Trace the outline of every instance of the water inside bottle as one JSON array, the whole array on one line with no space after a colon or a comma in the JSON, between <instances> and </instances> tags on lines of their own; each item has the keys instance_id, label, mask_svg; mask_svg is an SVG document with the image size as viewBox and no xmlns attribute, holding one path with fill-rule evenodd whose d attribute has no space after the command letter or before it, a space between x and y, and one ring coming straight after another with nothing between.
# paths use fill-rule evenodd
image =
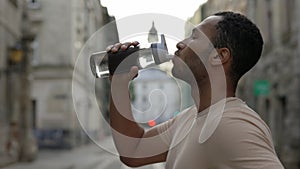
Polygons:
<instances>
[{"instance_id":1,"label":"water inside bottle","mask_svg":"<svg viewBox=\"0 0 300 169\"><path fill-rule=\"evenodd\" d=\"M101 51L103 52L98 52L91 55L90 61L90 65L93 75L97 78L104 78L109 77L108 60L107 52L105 51Z\"/></svg>"},{"instance_id":2,"label":"water inside bottle","mask_svg":"<svg viewBox=\"0 0 300 169\"><path fill-rule=\"evenodd\" d=\"M161 34L161 36L160 43L152 43L150 47L148 48L130 48L127 50L127 54L130 49L132 49L132 52L138 52L138 56L132 57L129 61L129 62L125 62L124 61L125 65L121 66L119 70L119 72L124 72L122 68L126 71L127 71L126 64L127 63L128 65L127 67L134 65L138 66L140 70L149 67L162 64L162 63L170 61L173 57L173 55L168 54L168 49L167 47L165 38L163 34ZM109 77L110 74L109 64L108 62L109 58L112 59L106 51L102 51L102 52L93 53L90 58L90 67L94 76L97 78L104 78ZM113 64L110 67L114 71L113 66L118 66L118 61L116 65ZM117 53L115 55L120 55L123 53ZM134 60L135 57L138 60ZM111 61L112 64L115 61Z\"/></svg>"}]
</instances>

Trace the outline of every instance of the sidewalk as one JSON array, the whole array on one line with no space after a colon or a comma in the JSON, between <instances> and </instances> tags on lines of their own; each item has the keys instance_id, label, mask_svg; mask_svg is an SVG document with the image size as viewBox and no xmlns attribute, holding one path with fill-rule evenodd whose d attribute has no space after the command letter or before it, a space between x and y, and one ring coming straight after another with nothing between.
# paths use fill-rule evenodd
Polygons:
<instances>
[{"instance_id":1,"label":"sidewalk","mask_svg":"<svg viewBox=\"0 0 300 169\"><path fill-rule=\"evenodd\" d=\"M0 152L0 168L5 167L3 166L7 166L16 162L16 159L10 157L6 154L1 154Z\"/></svg>"},{"instance_id":2,"label":"sidewalk","mask_svg":"<svg viewBox=\"0 0 300 169\"><path fill-rule=\"evenodd\" d=\"M90 169L94 168L99 165L100 162L104 160L103 158L107 158L112 155L108 153L93 143L92 143L88 145L81 146L72 150L41 150L41 153L40 151L36 160L30 163L17 163L4 168L2 169ZM107 142L109 141L105 141L111 138L107 138L102 141Z\"/></svg>"},{"instance_id":3,"label":"sidewalk","mask_svg":"<svg viewBox=\"0 0 300 169\"><path fill-rule=\"evenodd\" d=\"M39 152L36 160L30 163L15 163L2 169L132 169L129 167L127 167L123 164L122 164L117 155L115 147L114 148L112 137L107 137L101 141L99 146L93 143L87 145L81 146L72 150L42 150ZM137 168L135 169L163 169L165 164L159 163L153 165L149 165Z\"/></svg>"}]
</instances>

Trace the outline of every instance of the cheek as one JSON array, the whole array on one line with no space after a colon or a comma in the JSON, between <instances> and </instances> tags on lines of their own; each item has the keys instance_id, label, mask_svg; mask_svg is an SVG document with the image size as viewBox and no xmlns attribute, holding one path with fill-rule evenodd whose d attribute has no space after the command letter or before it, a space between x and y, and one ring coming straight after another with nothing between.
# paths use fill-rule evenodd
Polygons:
<instances>
[{"instance_id":1,"label":"cheek","mask_svg":"<svg viewBox=\"0 0 300 169\"><path fill-rule=\"evenodd\" d=\"M193 72L194 76L198 77L202 76L201 77L205 75L206 74L207 74L206 68L204 64L203 65L203 61L197 56L195 55L194 54L192 58L191 56L191 58L186 61L188 62L186 62L188 66L191 70Z\"/></svg>"},{"instance_id":2,"label":"cheek","mask_svg":"<svg viewBox=\"0 0 300 169\"><path fill-rule=\"evenodd\" d=\"M181 74L188 75L188 73L190 77L191 75L196 76L203 76L203 72L207 72L206 71L205 67L202 61L191 49L187 48L186 49L182 51L180 55L181 55L179 59L179 57L175 57L173 60L174 67L176 70L176 72L181 72Z\"/></svg>"},{"instance_id":3,"label":"cheek","mask_svg":"<svg viewBox=\"0 0 300 169\"><path fill-rule=\"evenodd\" d=\"M173 68L172 70L173 74L183 76L189 76L193 75L191 73L190 63L189 63L184 59L186 58L178 58L178 57L173 59Z\"/></svg>"}]
</instances>

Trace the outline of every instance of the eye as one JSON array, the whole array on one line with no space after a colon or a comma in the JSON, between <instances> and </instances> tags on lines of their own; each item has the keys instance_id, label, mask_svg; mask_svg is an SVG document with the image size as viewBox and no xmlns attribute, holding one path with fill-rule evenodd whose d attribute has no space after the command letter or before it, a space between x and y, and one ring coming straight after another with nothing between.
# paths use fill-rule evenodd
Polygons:
<instances>
[{"instance_id":1,"label":"eye","mask_svg":"<svg viewBox=\"0 0 300 169\"><path fill-rule=\"evenodd\" d=\"M195 40L196 39L199 37L199 33L195 30L197 29L193 29L191 36L191 39Z\"/></svg>"}]
</instances>

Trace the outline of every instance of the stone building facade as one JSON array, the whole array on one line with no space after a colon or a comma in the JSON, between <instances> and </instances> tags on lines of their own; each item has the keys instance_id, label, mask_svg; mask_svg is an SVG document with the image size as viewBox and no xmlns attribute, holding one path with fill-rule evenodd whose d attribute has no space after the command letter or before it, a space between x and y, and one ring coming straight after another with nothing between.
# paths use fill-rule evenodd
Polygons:
<instances>
[{"instance_id":1,"label":"stone building facade","mask_svg":"<svg viewBox=\"0 0 300 169\"><path fill-rule=\"evenodd\" d=\"M86 78L91 72L89 67L85 65L89 58L87 55L85 61L77 63L78 56L80 55L81 50L90 36L107 23L113 21L114 17L108 16L106 8L101 6L100 1L94 0L79 1L75 0L39 0L41 8L39 12L43 20L39 27L35 41L33 42L34 48L32 62L32 90L31 94L33 109L33 124L35 133L39 146L53 146L66 147L70 148L74 146L89 141L85 132L94 133L94 135L103 135L102 126L101 121L93 121L92 114L98 107L92 107L91 100L91 91L86 83ZM99 45L99 51L105 47L118 41L118 35L116 25L105 35L110 37L103 39L103 43L98 43L93 45ZM74 103L72 89L75 85L78 94L79 92L81 98ZM89 126L82 130L78 119L85 119L84 123ZM79 106L80 111L85 113L76 114L74 105ZM74 75L74 69L76 64L81 69ZM103 89L105 83L98 82L98 87L102 85Z\"/></svg>"},{"instance_id":2,"label":"stone building facade","mask_svg":"<svg viewBox=\"0 0 300 169\"><path fill-rule=\"evenodd\" d=\"M72 85L77 85L82 93L83 102L79 103L81 108L87 113L82 115L87 119L92 119L90 112L94 111L96 107L91 107L89 101L92 94L90 89L86 87L85 77L91 73L88 66L83 65L80 73L73 77L73 72L77 58L86 41L99 29L108 23L112 22L111 26L109 31L104 34L107 36L99 38L100 42L95 44L102 51L105 47L118 41L117 27L114 22L114 17L109 16L106 8L102 6L100 0L87 0L83 1L71 0L0 0L0 7L0 127L0 168L12 162L33 160L37 149L36 145L63 146L71 147L77 144L85 143L88 139L85 132L83 132L74 109L72 97ZM102 125L101 121L87 121L94 134L99 134L99 137L103 136ZM99 80L96 84L96 89L101 90L107 88L107 80ZM103 108L107 111L107 106ZM86 61L90 58L86 57Z\"/></svg>"},{"instance_id":3,"label":"stone building facade","mask_svg":"<svg viewBox=\"0 0 300 169\"><path fill-rule=\"evenodd\" d=\"M21 109L22 105L21 96L20 94L22 89L21 84L21 73L22 67L21 65L23 58L24 51L22 49L22 39L23 35L22 26L22 20L24 12L23 4L24 5L23 1L13 0L2 0L0 3L0 167L8 163L13 162L18 160L18 154L14 149L18 149L18 137L16 132L17 126L20 120L18 116L22 111Z\"/></svg>"},{"instance_id":4,"label":"stone building facade","mask_svg":"<svg viewBox=\"0 0 300 169\"><path fill-rule=\"evenodd\" d=\"M189 21L196 24L206 17L218 11L227 10L237 11L246 15L258 25L263 35L265 44L263 53L261 59L251 72L247 73L245 77L239 83L238 95L245 100L253 108L257 111L270 127L272 132L276 150L282 162L287 169L300 169L300 103L300 70L299 66L300 62L299 52L300 48L300 20L299 22L300 13L298 9L300 6L300 2L296 0L209 0L198 9ZM188 34L191 28L187 28Z\"/></svg>"}]
</instances>

